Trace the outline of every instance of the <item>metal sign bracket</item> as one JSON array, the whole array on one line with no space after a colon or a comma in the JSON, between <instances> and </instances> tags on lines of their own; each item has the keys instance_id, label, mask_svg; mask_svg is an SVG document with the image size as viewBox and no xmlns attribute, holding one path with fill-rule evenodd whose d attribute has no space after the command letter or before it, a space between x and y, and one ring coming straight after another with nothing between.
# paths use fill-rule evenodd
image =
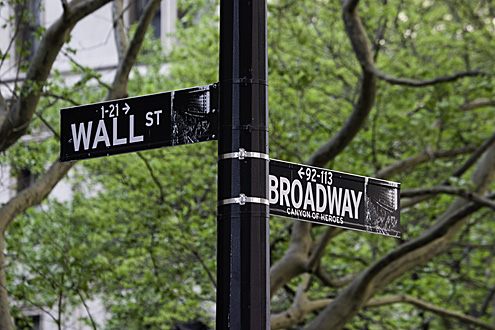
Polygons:
<instances>
[{"instance_id":1,"label":"metal sign bracket","mask_svg":"<svg viewBox=\"0 0 495 330\"><path fill-rule=\"evenodd\" d=\"M253 152L247 151L243 148L239 148L239 152L233 152L220 155L219 154L218 160L229 159L236 159L243 160L246 158L255 158L269 160L269 155L263 153L257 152Z\"/></svg>"},{"instance_id":2,"label":"metal sign bracket","mask_svg":"<svg viewBox=\"0 0 495 330\"><path fill-rule=\"evenodd\" d=\"M242 193L238 197L226 199L217 202L218 206L230 204L234 204L245 205L246 203L250 203L261 204L269 205L269 201L267 199L258 197L249 197Z\"/></svg>"}]
</instances>

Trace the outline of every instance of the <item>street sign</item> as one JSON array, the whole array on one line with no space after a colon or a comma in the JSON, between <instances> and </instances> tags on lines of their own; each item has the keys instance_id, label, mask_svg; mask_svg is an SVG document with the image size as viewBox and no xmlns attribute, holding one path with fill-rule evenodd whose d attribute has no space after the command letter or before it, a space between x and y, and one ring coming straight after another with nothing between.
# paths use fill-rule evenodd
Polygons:
<instances>
[{"instance_id":1,"label":"street sign","mask_svg":"<svg viewBox=\"0 0 495 330\"><path fill-rule=\"evenodd\" d=\"M399 196L400 187L399 183L356 175L320 168L270 159L269 172L269 192L270 214L297 220L302 220L327 225L368 232L395 237L401 237L400 227Z\"/></svg>"},{"instance_id":2,"label":"street sign","mask_svg":"<svg viewBox=\"0 0 495 330\"><path fill-rule=\"evenodd\" d=\"M186 89L98 103L61 109L61 161L71 161L171 146L187 144L217 139L217 96L216 85L209 85Z\"/></svg>"}]
</instances>

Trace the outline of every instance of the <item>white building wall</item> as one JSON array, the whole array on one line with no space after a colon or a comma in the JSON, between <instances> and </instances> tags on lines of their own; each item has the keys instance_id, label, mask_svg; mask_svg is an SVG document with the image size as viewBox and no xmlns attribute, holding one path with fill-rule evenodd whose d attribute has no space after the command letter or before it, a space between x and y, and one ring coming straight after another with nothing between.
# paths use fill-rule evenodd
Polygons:
<instances>
[{"instance_id":1,"label":"white building wall","mask_svg":"<svg viewBox=\"0 0 495 330\"><path fill-rule=\"evenodd\" d=\"M72 32L70 42L63 49L71 48L77 52L74 55L70 54L79 64L96 69L105 68L114 68L117 64L117 53L114 38L112 16L112 4L108 3L97 11L81 20L75 27ZM43 20L44 26L50 26L63 14L62 1L54 1L44 0L45 11L43 13ZM57 58L54 67L62 72L68 72L71 68L71 63L69 58L61 53Z\"/></svg>"},{"instance_id":2,"label":"white building wall","mask_svg":"<svg viewBox=\"0 0 495 330\"><path fill-rule=\"evenodd\" d=\"M86 307L82 304L70 310L70 317L66 319L62 320L62 329L67 330L94 330L93 325L84 324L83 319L86 319L90 324L89 314L95 324L97 329L103 329L104 323L108 316L106 311L100 300L93 300L89 301L86 301ZM34 324L35 330L60 330L54 318L58 317L58 313L57 309L48 310L32 307L23 309L26 319L31 318L31 322L34 318L38 318L39 324Z\"/></svg>"},{"instance_id":3,"label":"white building wall","mask_svg":"<svg viewBox=\"0 0 495 330\"><path fill-rule=\"evenodd\" d=\"M10 176L10 167L4 164L0 164L0 204L3 204L7 202L11 198L15 195L15 186L16 182L15 179Z\"/></svg>"},{"instance_id":4,"label":"white building wall","mask_svg":"<svg viewBox=\"0 0 495 330\"><path fill-rule=\"evenodd\" d=\"M71 38L68 44L64 45L63 50L71 49L77 52L68 54L81 65L102 71L108 71L115 68L118 62L117 53L114 37L112 13L112 3L110 2L92 14L83 19L76 25L71 34ZM177 15L177 0L162 0L161 7L160 33L162 37L161 42L165 49L170 49L174 41L170 34L175 32L175 27ZM47 28L57 20L63 12L62 1L56 0L41 0L42 8L40 15L41 25ZM15 61L15 45L10 45L10 55L0 67L0 82L12 82L18 74ZM70 58L60 53L53 67L63 73L68 74L72 66ZM0 51L5 52L9 47L14 31L7 29L0 29ZM0 6L0 27L8 22L8 18L15 14L13 9L9 6ZM4 95L9 95L8 90L0 83L0 89ZM134 0L124 0L124 8L128 7L129 2ZM128 23L127 19L123 20Z\"/></svg>"}]
</instances>

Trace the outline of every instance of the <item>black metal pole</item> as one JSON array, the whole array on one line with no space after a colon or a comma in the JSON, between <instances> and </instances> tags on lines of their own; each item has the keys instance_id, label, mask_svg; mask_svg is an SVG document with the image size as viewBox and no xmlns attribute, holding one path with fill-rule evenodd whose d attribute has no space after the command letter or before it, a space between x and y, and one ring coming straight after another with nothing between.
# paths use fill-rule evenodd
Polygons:
<instances>
[{"instance_id":1,"label":"black metal pole","mask_svg":"<svg viewBox=\"0 0 495 330\"><path fill-rule=\"evenodd\" d=\"M266 21L266 0L220 0L220 103L218 149L218 201L217 306L216 329L269 329L269 213L268 190L268 109Z\"/></svg>"}]
</instances>

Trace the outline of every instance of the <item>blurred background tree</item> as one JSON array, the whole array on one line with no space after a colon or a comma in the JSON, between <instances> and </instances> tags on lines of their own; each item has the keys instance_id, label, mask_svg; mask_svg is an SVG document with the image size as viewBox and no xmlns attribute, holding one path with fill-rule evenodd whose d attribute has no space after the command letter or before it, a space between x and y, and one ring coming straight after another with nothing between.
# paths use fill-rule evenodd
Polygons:
<instances>
[{"instance_id":1,"label":"blurred background tree","mask_svg":"<svg viewBox=\"0 0 495 330\"><path fill-rule=\"evenodd\" d=\"M494 49L495 8L490 1L389 0L385 1L309 1L280 0L268 2L270 157L402 182L401 210L402 239L397 239L276 218L271 218L271 304L273 329L495 329L495 245L494 238L495 110ZM36 84L28 81L20 85L14 100L23 114L27 108L43 116L33 116L25 133L47 125L54 130L53 138L40 143L20 143L4 122L0 129L0 137L9 136L15 143L1 143L2 162L10 164L13 172L29 167L39 178L0 209L0 221L6 240L5 269L8 293L14 313L21 306L58 307L59 315L51 315L62 325L72 306L101 298L110 315L106 325L93 322L90 309L85 321L95 329L167 329L177 322L199 319L213 327L216 278L216 144L211 142L78 162L68 176L75 195L70 202L61 203L45 196L73 165L58 164L58 109L127 95L132 96L209 84L218 80L218 2L179 0L181 16L176 33L177 44L168 54L151 38L144 38L141 52L135 63L146 66L146 73L134 68L124 89L116 78L110 87L99 83L98 75L89 69L73 67L82 77L76 89L55 73ZM45 86L42 94L37 84Z\"/></svg>"}]
</instances>

